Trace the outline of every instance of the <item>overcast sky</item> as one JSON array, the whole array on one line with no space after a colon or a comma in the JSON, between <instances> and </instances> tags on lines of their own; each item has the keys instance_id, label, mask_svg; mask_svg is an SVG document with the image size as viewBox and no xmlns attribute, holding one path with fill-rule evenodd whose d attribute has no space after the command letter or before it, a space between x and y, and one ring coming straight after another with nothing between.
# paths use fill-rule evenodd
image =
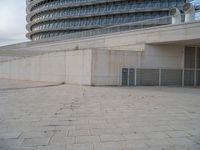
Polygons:
<instances>
[{"instance_id":1,"label":"overcast sky","mask_svg":"<svg viewBox=\"0 0 200 150\"><path fill-rule=\"evenodd\" d=\"M26 14L26 10L25 12L26 5L25 0L0 0L0 46L8 44L10 44L24 41L28 41L27 40L25 36L26 32L27 32L25 28L26 22L26 18L25 20ZM196 2L200 2L200 0L195 0Z\"/></svg>"},{"instance_id":2,"label":"overcast sky","mask_svg":"<svg viewBox=\"0 0 200 150\"><path fill-rule=\"evenodd\" d=\"M10 44L13 43L25 41L27 40L25 36L26 32L25 26L26 24L26 19L25 21L26 14L26 10L25 12L26 5L25 0L0 0L0 45Z\"/></svg>"}]
</instances>

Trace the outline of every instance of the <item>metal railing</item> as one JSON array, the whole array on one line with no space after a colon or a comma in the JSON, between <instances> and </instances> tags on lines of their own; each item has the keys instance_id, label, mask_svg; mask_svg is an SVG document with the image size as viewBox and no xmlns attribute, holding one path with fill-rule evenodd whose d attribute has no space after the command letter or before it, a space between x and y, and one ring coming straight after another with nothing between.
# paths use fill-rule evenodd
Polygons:
<instances>
[{"instance_id":1,"label":"metal railing","mask_svg":"<svg viewBox=\"0 0 200 150\"><path fill-rule=\"evenodd\" d=\"M120 76L121 78L121 85L126 86L195 86L200 86L200 70L199 68L193 69L189 69L189 70L185 68L184 69L180 68L181 69L159 68L122 68L122 72L121 70L122 75Z\"/></svg>"},{"instance_id":2,"label":"metal railing","mask_svg":"<svg viewBox=\"0 0 200 150\"><path fill-rule=\"evenodd\" d=\"M103 27L99 29L91 30L87 31L77 32L69 34L52 37L48 39L42 39L41 42L44 41L51 40L68 39L82 38L83 37L96 36L111 33L118 33L120 32L132 30L145 28L159 26L164 25L171 24L171 17L169 16L165 17L163 17L154 19L144 20L146 21L131 22L129 23L116 25L107 27ZM33 33L30 34L36 34L37 36L37 32ZM39 32L38 30L38 34L42 34ZM35 40L37 40L36 38Z\"/></svg>"},{"instance_id":3,"label":"metal railing","mask_svg":"<svg viewBox=\"0 0 200 150\"><path fill-rule=\"evenodd\" d=\"M166 16L164 17L158 18L145 20L143 21L131 22L123 24L109 26L107 27L103 27L96 29L84 31L67 34L62 33L59 35L52 37L47 35L48 33L48 31L43 33L45 34L43 35L47 36L46 39L37 39L35 40L40 40L40 42L45 41L51 41L65 39L72 39L85 37L96 36L111 33L118 33L131 30L147 28L152 27L158 26L167 25L172 23L172 19L171 16ZM200 9L196 9L196 15L195 20L200 20ZM41 34L40 31L36 31L34 34L34 32L30 33L33 34L37 35L38 34L36 33ZM185 15L183 13L182 16L182 22L184 22Z\"/></svg>"}]
</instances>

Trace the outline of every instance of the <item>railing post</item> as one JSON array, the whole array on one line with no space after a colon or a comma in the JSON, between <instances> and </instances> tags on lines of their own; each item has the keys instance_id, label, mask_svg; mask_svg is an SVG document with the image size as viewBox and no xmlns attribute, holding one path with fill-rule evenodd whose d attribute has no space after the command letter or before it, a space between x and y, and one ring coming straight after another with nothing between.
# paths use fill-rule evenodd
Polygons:
<instances>
[{"instance_id":1,"label":"railing post","mask_svg":"<svg viewBox=\"0 0 200 150\"><path fill-rule=\"evenodd\" d=\"M185 69L183 67L182 74L182 87L184 87L185 83L184 84L185 74Z\"/></svg>"},{"instance_id":2,"label":"railing post","mask_svg":"<svg viewBox=\"0 0 200 150\"><path fill-rule=\"evenodd\" d=\"M137 68L135 68L135 77L134 75L135 79L135 86L137 86Z\"/></svg>"},{"instance_id":3,"label":"railing post","mask_svg":"<svg viewBox=\"0 0 200 150\"><path fill-rule=\"evenodd\" d=\"M159 68L159 86L161 86L161 82L162 74L162 70L163 69Z\"/></svg>"},{"instance_id":4,"label":"railing post","mask_svg":"<svg viewBox=\"0 0 200 150\"><path fill-rule=\"evenodd\" d=\"M195 47L195 62L194 75L194 86L198 85L196 84L197 80L197 47Z\"/></svg>"}]
</instances>

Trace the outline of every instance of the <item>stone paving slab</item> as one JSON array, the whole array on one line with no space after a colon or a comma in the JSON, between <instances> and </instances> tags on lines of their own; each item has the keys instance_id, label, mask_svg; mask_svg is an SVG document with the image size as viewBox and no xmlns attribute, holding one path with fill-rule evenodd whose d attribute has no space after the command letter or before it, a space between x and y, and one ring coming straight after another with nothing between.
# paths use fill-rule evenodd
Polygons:
<instances>
[{"instance_id":1,"label":"stone paving slab","mask_svg":"<svg viewBox=\"0 0 200 150\"><path fill-rule=\"evenodd\" d=\"M0 150L200 150L200 88L157 87L94 87L82 86L64 85L48 86L50 83L39 83L23 81L18 81L0 80Z\"/></svg>"}]
</instances>

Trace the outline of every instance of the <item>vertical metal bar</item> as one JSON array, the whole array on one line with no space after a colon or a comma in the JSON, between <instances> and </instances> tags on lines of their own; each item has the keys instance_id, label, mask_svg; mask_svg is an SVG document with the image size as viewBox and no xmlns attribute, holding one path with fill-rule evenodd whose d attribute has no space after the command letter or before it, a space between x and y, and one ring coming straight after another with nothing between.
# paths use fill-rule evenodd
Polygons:
<instances>
[{"instance_id":1,"label":"vertical metal bar","mask_svg":"<svg viewBox=\"0 0 200 150\"><path fill-rule=\"evenodd\" d=\"M195 62L194 75L194 86L198 85L196 84L197 80L197 75L196 77L197 69L197 47L195 47Z\"/></svg>"},{"instance_id":2,"label":"vertical metal bar","mask_svg":"<svg viewBox=\"0 0 200 150\"><path fill-rule=\"evenodd\" d=\"M185 69L183 67L182 74L182 87L184 87L185 83L184 84L185 78Z\"/></svg>"},{"instance_id":3,"label":"vertical metal bar","mask_svg":"<svg viewBox=\"0 0 200 150\"><path fill-rule=\"evenodd\" d=\"M184 87L185 83L184 84L185 78L185 50L186 46L183 51L182 65L183 66L182 69L183 67L182 76L182 87Z\"/></svg>"},{"instance_id":4,"label":"vertical metal bar","mask_svg":"<svg viewBox=\"0 0 200 150\"><path fill-rule=\"evenodd\" d=\"M162 74L162 70L163 69L159 68L159 86L161 86Z\"/></svg>"},{"instance_id":5,"label":"vertical metal bar","mask_svg":"<svg viewBox=\"0 0 200 150\"><path fill-rule=\"evenodd\" d=\"M137 86L137 68L135 68L135 86Z\"/></svg>"},{"instance_id":6,"label":"vertical metal bar","mask_svg":"<svg viewBox=\"0 0 200 150\"><path fill-rule=\"evenodd\" d=\"M129 69L128 67L127 76L127 86L130 86L129 79Z\"/></svg>"}]
</instances>

